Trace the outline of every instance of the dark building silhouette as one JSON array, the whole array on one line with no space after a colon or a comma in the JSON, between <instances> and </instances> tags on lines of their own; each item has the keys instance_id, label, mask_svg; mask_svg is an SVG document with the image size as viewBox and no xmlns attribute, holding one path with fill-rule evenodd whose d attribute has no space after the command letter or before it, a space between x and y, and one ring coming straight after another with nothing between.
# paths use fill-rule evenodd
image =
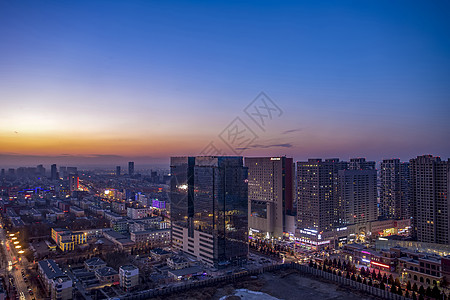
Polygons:
<instances>
[{"instance_id":1,"label":"dark building silhouette","mask_svg":"<svg viewBox=\"0 0 450 300\"><path fill-rule=\"evenodd\" d=\"M59 176L59 175L57 171L57 166L56 164L52 164L51 167L51 180L58 180Z\"/></svg>"},{"instance_id":2,"label":"dark building silhouette","mask_svg":"<svg viewBox=\"0 0 450 300\"><path fill-rule=\"evenodd\" d=\"M129 176L133 176L134 174L134 162L129 162L128 165L128 172Z\"/></svg>"},{"instance_id":3,"label":"dark building silhouette","mask_svg":"<svg viewBox=\"0 0 450 300\"><path fill-rule=\"evenodd\" d=\"M220 267L232 264L239 264L247 259L248 251L248 209L247 168L243 166L243 157L201 156L199 157L171 157L171 203L172 243L173 247L195 256L205 264L216 267Z\"/></svg>"}]
</instances>

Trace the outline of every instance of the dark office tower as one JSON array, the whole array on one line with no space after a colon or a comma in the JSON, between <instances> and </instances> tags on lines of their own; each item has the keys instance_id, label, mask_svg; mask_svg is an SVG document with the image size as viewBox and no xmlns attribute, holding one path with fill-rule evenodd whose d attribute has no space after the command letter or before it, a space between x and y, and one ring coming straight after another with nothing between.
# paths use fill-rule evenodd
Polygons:
<instances>
[{"instance_id":1,"label":"dark office tower","mask_svg":"<svg viewBox=\"0 0 450 300\"><path fill-rule=\"evenodd\" d=\"M120 177L121 175L121 167L120 166L116 166L116 173L115 173L117 177Z\"/></svg>"},{"instance_id":2,"label":"dark office tower","mask_svg":"<svg viewBox=\"0 0 450 300\"><path fill-rule=\"evenodd\" d=\"M57 166L56 164L52 164L51 167L51 180L58 180L59 176L57 170Z\"/></svg>"},{"instance_id":3,"label":"dark office tower","mask_svg":"<svg viewBox=\"0 0 450 300\"><path fill-rule=\"evenodd\" d=\"M79 186L79 178L77 174L69 174L69 188L71 192L78 190Z\"/></svg>"},{"instance_id":4,"label":"dark office tower","mask_svg":"<svg viewBox=\"0 0 450 300\"><path fill-rule=\"evenodd\" d=\"M172 227L176 227L172 235L172 241L176 244L183 243L183 232L179 235L178 231L187 228L189 236L193 236L193 222L194 212L193 208L194 204L194 175L195 157L172 157L171 160L170 201Z\"/></svg>"},{"instance_id":5,"label":"dark office tower","mask_svg":"<svg viewBox=\"0 0 450 300\"><path fill-rule=\"evenodd\" d=\"M377 172L375 168L375 162L366 162L364 158L359 158L355 159L351 159L350 161L348 170L340 170L338 173L338 191L339 195L338 204L338 223L342 226L365 223L376 220L378 215L377 212Z\"/></svg>"},{"instance_id":6,"label":"dark office tower","mask_svg":"<svg viewBox=\"0 0 450 300\"><path fill-rule=\"evenodd\" d=\"M36 172L38 176L45 176L45 167L44 169L43 165L38 165L36 168Z\"/></svg>"},{"instance_id":7,"label":"dark office tower","mask_svg":"<svg viewBox=\"0 0 450 300\"><path fill-rule=\"evenodd\" d=\"M0 177L3 177L1 178L5 177L5 173L6 175L5 170L6 169L1 169Z\"/></svg>"},{"instance_id":8,"label":"dark office tower","mask_svg":"<svg viewBox=\"0 0 450 300\"><path fill-rule=\"evenodd\" d=\"M340 162L339 159L327 159L323 162L322 159L310 159L306 162L297 162L297 227L301 230L314 230L318 232L330 230L337 225L336 216L338 197L337 193L338 171L347 168L347 162Z\"/></svg>"},{"instance_id":9,"label":"dark office tower","mask_svg":"<svg viewBox=\"0 0 450 300\"><path fill-rule=\"evenodd\" d=\"M159 183L159 179L158 174L156 171L151 171L151 182L154 183Z\"/></svg>"},{"instance_id":10,"label":"dark office tower","mask_svg":"<svg viewBox=\"0 0 450 300\"><path fill-rule=\"evenodd\" d=\"M129 176L133 176L134 174L134 162L129 162L128 165L128 172Z\"/></svg>"},{"instance_id":11,"label":"dark office tower","mask_svg":"<svg viewBox=\"0 0 450 300\"><path fill-rule=\"evenodd\" d=\"M249 229L257 235L260 235L268 238L272 237L279 238L283 237L283 232L289 232L288 225L288 218L292 217L292 223L294 223L293 210L293 188L294 184L293 179L293 159L284 157L252 157L250 158L245 158L245 165L248 169L249 218Z\"/></svg>"},{"instance_id":12,"label":"dark office tower","mask_svg":"<svg viewBox=\"0 0 450 300\"><path fill-rule=\"evenodd\" d=\"M450 200L448 196L449 182L450 160L446 161L441 161L440 157L434 157L430 155L424 155L410 160L411 207L412 209L412 232L417 241L422 242L444 244L450 244Z\"/></svg>"},{"instance_id":13,"label":"dark office tower","mask_svg":"<svg viewBox=\"0 0 450 300\"><path fill-rule=\"evenodd\" d=\"M243 157L225 157L202 156L198 157L171 157L171 209L172 231L172 244L175 249L181 250L194 256L206 264L215 267L220 267L232 264L239 264L247 259L248 251L248 226L247 215L248 209L247 168L243 166Z\"/></svg>"},{"instance_id":14,"label":"dark office tower","mask_svg":"<svg viewBox=\"0 0 450 300\"><path fill-rule=\"evenodd\" d=\"M59 169L59 174L62 178L67 179L68 174L67 171L67 167L60 166Z\"/></svg>"},{"instance_id":15,"label":"dark office tower","mask_svg":"<svg viewBox=\"0 0 450 300\"><path fill-rule=\"evenodd\" d=\"M409 210L409 201L408 197L409 187L409 163L404 163L397 159L386 159L382 161L380 168L380 215L382 218L393 219L407 219L410 217Z\"/></svg>"},{"instance_id":16,"label":"dark office tower","mask_svg":"<svg viewBox=\"0 0 450 300\"><path fill-rule=\"evenodd\" d=\"M8 175L11 176L15 176L15 169L13 168L9 168L8 171Z\"/></svg>"}]
</instances>

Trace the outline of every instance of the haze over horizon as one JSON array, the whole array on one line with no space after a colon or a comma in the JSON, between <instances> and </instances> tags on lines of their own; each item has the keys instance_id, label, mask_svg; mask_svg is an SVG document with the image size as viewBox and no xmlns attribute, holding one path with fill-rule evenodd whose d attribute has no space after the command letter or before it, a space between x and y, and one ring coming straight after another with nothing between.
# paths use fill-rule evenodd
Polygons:
<instances>
[{"instance_id":1,"label":"haze over horizon","mask_svg":"<svg viewBox=\"0 0 450 300\"><path fill-rule=\"evenodd\" d=\"M173 2L47 1L1 2L0 10L0 167L59 164L115 166L133 160L138 164L168 165L170 156L199 155L209 142L220 140L219 136L237 116L258 136L240 155L247 156L269 156L286 155L300 161L312 157L348 159L353 156L377 161L392 157L408 160L418 155L431 154L447 159L450 155L450 38L449 2L385 1L355 3L350 1L312 3L304 1L280 3L276 1L241 2L225 1L210 3L177 1ZM263 130L253 123L244 110L262 90L281 110L282 114L273 117Z\"/></svg>"}]
</instances>

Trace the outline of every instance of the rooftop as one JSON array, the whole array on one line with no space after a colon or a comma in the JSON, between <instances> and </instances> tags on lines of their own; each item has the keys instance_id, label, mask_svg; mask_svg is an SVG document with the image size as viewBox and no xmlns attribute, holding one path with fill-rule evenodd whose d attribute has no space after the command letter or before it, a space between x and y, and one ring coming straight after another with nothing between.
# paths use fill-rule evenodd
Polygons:
<instances>
[{"instance_id":1,"label":"rooftop","mask_svg":"<svg viewBox=\"0 0 450 300\"><path fill-rule=\"evenodd\" d=\"M100 276L110 276L118 274L118 272L114 269L110 267L105 267L98 269L94 272Z\"/></svg>"},{"instance_id":2,"label":"rooftop","mask_svg":"<svg viewBox=\"0 0 450 300\"><path fill-rule=\"evenodd\" d=\"M106 264L103 260L97 257L93 257L85 261L85 264L91 266L96 266Z\"/></svg>"},{"instance_id":3,"label":"rooftop","mask_svg":"<svg viewBox=\"0 0 450 300\"><path fill-rule=\"evenodd\" d=\"M54 260L51 259L47 260L39 261L38 263L40 267L43 271L46 277L50 279L52 279L60 276L64 276L64 274Z\"/></svg>"},{"instance_id":4,"label":"rooftop","mask_svg":"<svg viewBox=\"0 0 450 300\"><path fill-rule=\"evenodd\" d=\"M171 253L163 249L159 248L154 248L156 249L152 249L151 252L152 253L159 255L166 255Z\"/></svg>"},{"instance_id":5,"label":"rooftop","mask_svg":"<svg viewBox=\"0 0 450 300\"><path fill-rule=\"evenodd\" d=\"M127 271L132 271L137 269L138 268L132 265L123 265L125 266L121 266L120 269Z\"/></svg>"}]
</instances>

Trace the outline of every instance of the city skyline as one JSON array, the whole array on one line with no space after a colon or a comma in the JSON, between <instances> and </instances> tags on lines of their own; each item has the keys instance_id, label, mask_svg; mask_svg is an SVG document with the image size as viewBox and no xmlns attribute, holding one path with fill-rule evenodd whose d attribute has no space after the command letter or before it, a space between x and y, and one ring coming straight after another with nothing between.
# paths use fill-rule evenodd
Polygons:
<instances>
[{"instance_id":1,"label":"city skyline","mask_svg":"<svg viewBox=\"0 0 450 300\"><path fill-rule=\"evenodd\" d=\"M113 166L133 160L138 164L168 164L170 156L197 155L226 128L235 117L239 117L254 130L258 138L242 156L289 156L298 161L312 157L365 157L369 160L400 158L403 162L424 153L450 158L450 128L449 113L450 45L447 39L450 23L447 17L448 3L397 2L357 3L279 3L270 1L241 3L219 2L214 4L178 2L172 4L151 2L109 3L76 3L2 3L0 11L0 36L4 42L0 54L0 166L62 163ZM262 131L245 116L244 109L263 90L284 112Z\"/></svg>"}]
</instances>

